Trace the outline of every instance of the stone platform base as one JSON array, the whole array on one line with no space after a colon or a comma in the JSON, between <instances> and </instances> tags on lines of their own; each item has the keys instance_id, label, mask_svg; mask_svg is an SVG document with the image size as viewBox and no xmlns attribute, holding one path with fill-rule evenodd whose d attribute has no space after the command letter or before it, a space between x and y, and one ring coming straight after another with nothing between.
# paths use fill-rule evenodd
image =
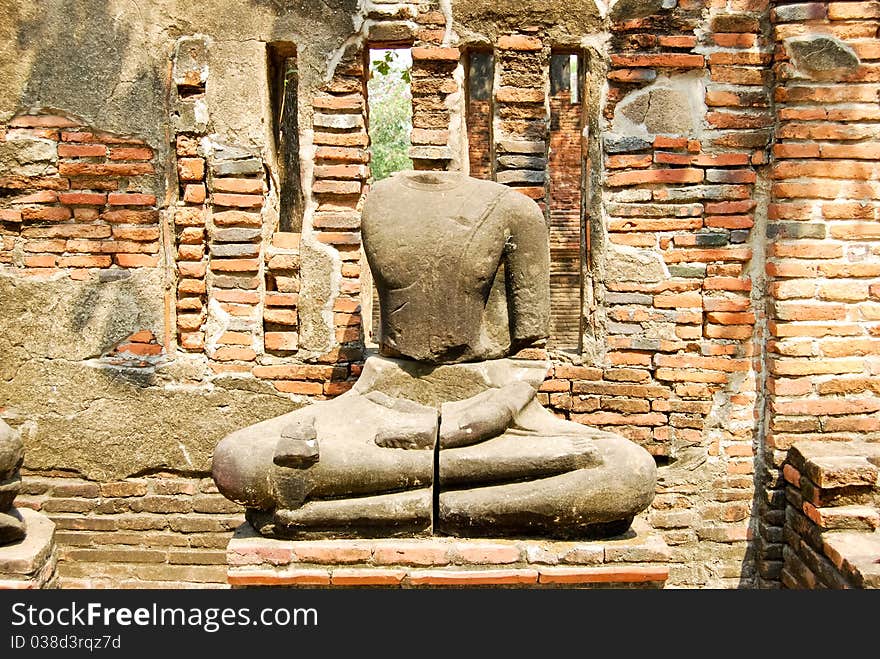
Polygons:
<instances>
[{"instance_id":1,"label":"stone platform base","mask_svg":"<svg viewBox=\"0 0 880 659\"><path fill-rule=\"evenodd\" d=\"M46 516L39 512L24 508L18 510L26 525L27 534L22 541L8 545L0 546L0 590L9 589L34 589L55 588L57 553L54 537L55 533L55 524Z\"/></svg>"},{"instance_id":2,"label":"stone platform base","mask_svg":"<svg viewBox=\"0 0 880 659\"><path fill-rule=\"evenodd\" d=\"M299 541L270 539L259 536L248 523L238 528L227 548L227 580L232 587L284 586L291 587L364 587L409 588L439 587L662 588L668 576L669 549L661 537L637 522L627 533L607 540L569 542L544 540L468 539L442 537L395 539L344 539Z\"/></svg>"}]
</instances>

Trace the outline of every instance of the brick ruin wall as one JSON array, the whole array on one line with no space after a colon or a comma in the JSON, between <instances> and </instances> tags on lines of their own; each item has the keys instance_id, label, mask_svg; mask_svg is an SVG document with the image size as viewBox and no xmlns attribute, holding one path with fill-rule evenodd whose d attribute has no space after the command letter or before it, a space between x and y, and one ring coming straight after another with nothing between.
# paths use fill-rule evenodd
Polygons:
<instances>
[{"instance_id":1,"label":"brick ruin wall","mask_svg":"<svg viewBox=\"0 0 880 659\"><path fill-rule=\"evenodd\" d=\"M212 446L234 428L348 391L360 373L365 353L361 311L370 305L359 234L359 210L370 183L366 53L384 45L411 47L413 112L410 155L417 169L460 169L510 185L538 201L546 211L553 248L554 326L548 353L554 364L538 396L562 418L624 434L658 458L657 498L643 517L671 546L670 585L685 587L778 587L784 582L786 485L782 470L789 449L797 440L876 440L880 434L880 230L878 222L879 2L772 2L765 0L618 1L610 7L527 9L508 2L448 4L381 1L356 10L344 2L321 40L307 30L318 19L259 10L254 16L182 17L149 11L136 20L174 23L176 39L154 29L143 30L153 49L127 51L117 76L139 70L128 103L113 111L83 100L82 82L49 84L36 45L18 42L31 69L11 77L16 95L0 102L0 298L7 312L0 322L0 414L24 433L27 459L21 505L45 511L57 524L63 586L217 586L225 582L224 546L244 515L216 492L208 475ZM281 223L279 147L274 136L267 49L284 42L299 72L299 148L304 206L301 228ZM494 65L489 99L468 94L468 55L491 52ZM576 55L578 95L552 81L551 59ZM114 93L120 83L94 62L96 82Z\"/></svg>"}]
</instances>

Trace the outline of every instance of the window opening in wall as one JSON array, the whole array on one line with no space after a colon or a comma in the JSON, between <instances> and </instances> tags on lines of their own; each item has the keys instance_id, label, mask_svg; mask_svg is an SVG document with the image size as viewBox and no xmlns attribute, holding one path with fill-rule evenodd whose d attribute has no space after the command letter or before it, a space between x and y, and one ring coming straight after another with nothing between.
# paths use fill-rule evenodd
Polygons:
<instances>
[{"instance_id":1,"label":"window opening in wall","mask_svg":"<svg viewBox=\"0 0 880 659\"><path fill-rule=\"evenodd\" d=\"M550 72L551 92L553 96L567 91L570 104L579 104L581 95L580 55L576 53L554 53L551 58L551 68Z\"/></svg>"},{"instance_id":2,"label":"window opening in wall","mask_svg":"<svg viewBox=\"0 0 880 659\"><path fill-rule=\"evenodd\" d=\"M474 50L468 52L467 79L467 101L466 116L470 175L476 178L491 180L493 176L492 168L494 162L492 132L493 117L492 96L494 77L494 56L491 50Z\"/></svg>"},{"instance_id":3,"label":"window opening in wall","mask_svg":"<svg viewBox=\"0 0 880 659\"><path fill-rule=\"evenodd\" d=\"M559 349L580 350L582 341L582 276L584 228L584 154L582 144L582 132L584 124L582 105L582 61L579 53L552 52L550 66L550 142L548 168L549 188L549 221L551 264L551 313L550 346Z\"/></svg>"},{"instance_id":4,"label":"window opening in wall","mask_svg":"<svg viewBox=\"0 0 880 659\"><path fill-rule=\"evenodd\" d=\"M412 60L410 47L396 47L370 48L369 53L369 75L367 84L368 124L371 177L373 181L381 180L400 170L413 169L413 163L409 156L412 126L412 107L411 76ZM379 304L378 295L370 280L370 299L362 302L370 304L369 314L364 308L365 343L370 346L377 344L379 336Z\"/></svg>"},{"instance_id":5,"label":"window opening in wall","mask_svg":"<svg viewBox=\"0 0 880 659\"><path fill-rule=\"evenodd\" d=\"M398 171L412 168L413 164L408 154L412 127L412 98L410 86L411 52L409 48L386 48L369 50L369 76L367 88L369 113L369 126L371 161L371 173L373 180L381 180Z\"/></svg>"},{"instance_id":6,"label":"window opening in wall","mask_svg":"<svg viewBox=\"0 0 880 659\"><path fill-rule=\"evenodd\" d=\"M290 232L298 232L302 231L303 201L299 157L298 100L298 75L295 45L286 42L270 43L267 49L269 86L272 109L272 125L277 163L279 186L279 231Z\"/></svg>"}]
</instances>

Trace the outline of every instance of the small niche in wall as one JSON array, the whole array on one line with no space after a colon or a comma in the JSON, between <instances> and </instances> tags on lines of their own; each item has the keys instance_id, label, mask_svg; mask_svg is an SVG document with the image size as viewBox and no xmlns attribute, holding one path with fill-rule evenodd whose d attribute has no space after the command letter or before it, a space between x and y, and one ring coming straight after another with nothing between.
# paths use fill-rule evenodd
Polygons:
<instances>
[{"instance_id":1,"label":"small niche in wall","mask_svg":"<svg viewBox=\"0 0 880 659\"><path fill-rule=\"evenodd\" d=\"M270 100L272 108L272 128L277 164L279 187L279 221L278 230L284 232L301 232L304 205L299 156L298 99L298 74L295 44L287 42L267 43L267 59Z\"/></svg>"},{"instance_id":2,"label":"small niche in wall","mask_svg":"<svg viewBox=\"0 0 880 659\"><path fill-rule=\"evenodd\" d=\"M582 135L584 123L582 100L582 61L580 52L553 52L550 61L550 141L548 163L548 213L551 259L551 326L549 345L557 349L581 350L582 316L582 265L585 261L584 198L584 169Z\"/></svg>"},{"instance_id":3,"label":"small niche in wall","mask_svg":"<svg viewBox=\"0 0 880 659\"><path fill-rule=\"evenodd\" d=\"M491 180L493 176L492 166L494 162L492 133L493 117L492 94L494 79L494 56L491 50L472 50L468 52L467 67L467 101L466 116L470 175L476 178Z\"/></svg>"}]
</instances>

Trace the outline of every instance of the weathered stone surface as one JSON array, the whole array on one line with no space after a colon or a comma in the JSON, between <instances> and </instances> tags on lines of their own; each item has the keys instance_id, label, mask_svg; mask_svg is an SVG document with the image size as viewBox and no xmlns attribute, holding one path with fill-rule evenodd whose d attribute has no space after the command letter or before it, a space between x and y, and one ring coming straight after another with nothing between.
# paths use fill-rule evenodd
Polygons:
<instances>
[{"instance_id":1,"label":"weathered stone surface","mask_svg":"<svg viewBox=\"0 0 880 659\"><path fill-rule=\"evenodd\" d=\"M831 79L854 71L860 66L860 61L854 50L846 43L831 35L811 35L807 36L789 39L785 42L785 46L793 63L797 69L810 76L819 79Z\"/></svg>"},{"instance_id":2,"label":"weathered stone surface","mask_svg":"<svg viewBox=\"0 0 880 659\"><path fill-rule=\"evenodd\" d=\"M25 176L44 176L56 173L57 153L55 142L47 140L32 138L17 138L0 142L0 171Z\"/></svg>"},{"instance_id":3,"label":"weathered stone surface","mask_svg":"<svg viewBox=\"0 0 880 659\"><path fill-rule=\"evenodd\" d=\"M248 159L221 161L212 161L210 166L212 173L216 176L250 175L262 173L263 169L262 162L256 158L246 158Z\"/></svg>"},{"instance_id":4,"label":"weathered stone surface","mask_svg":"<svg viewBox=\"0 0 880 659\"><path fill-rule=\"evenodd\" d=\"M161 274L150 271L140 271L120 280L106 282L63 280L36 281L0 276L0 303L7 312L0 316L0 370L2 397L9 413L24 421L22 428L26 451L26 466L32 469L70 468L89 478L120 478L149 468L208 470L213 445L226 432L258 416L269 417L291 408L293 404L280 396L228 390L166 388L165 384L175 376L162 370L116 368L95 359L134 332L148 328L161 337L162 301Z\"/></svg>"},{"instance_id":5,"label":"weathered stone surface","mask_svg":"<svg viewBox=\"0 0 880 659\"><path fill-rule=\"evenodd\" d=\"M642 126L650 134L690 135L695 131L696 117L692 112L689 94L681 89L662 86L652 86L652 87L634 92L625 98L615 111L637 126ZM614 127L617 132L625 132L625 127L617 120Z\"/></svg>"},{"instance_id":6,"label":"weathered stone surface","mask_svg":"<svg viewBox=\"0 0 880 659\"><path fill-rule=\"evenodd\" d=\"M452 159L452 150L447 146L411 146L408 151L408 157L412 159L441 160Z\"/></svg>"},{"instance_id":7,"label":"weathered stone surface","mask_svg":"<svg viewBox=\"0 0 880 659\"><path fill-rule=\"evenodd\" d=\"M55 548L54 538L55 530L55 525L45 514L24 508L19 513L28 530L22 541L0 547L0 581L9 580L33 580L42 578L40 571L52 559ZM37 588L43 583L36 583Z\"/></svg>"},{"instance_id":8,"label":"weathered stone surface","mask_svg":"<svg viewBox=\"0 0 880 659\"><path fill-rule=\"evenodd\" d=\"M359 114L322 114L320 113L313 116L313 122L316 127L320 127L338 129L352 129L364 126L363 117Z\"/></svg>"},{"instance_id":9,"label":"weathered stone surface","mask_svg":"<svg viewBox=\"0 0 880 659\"><path fill-rule=\"evenodd\" d=\"M149 469L208 471L215 442L233 428L249 423L255 418L268 418L293 408L294 404L282 396L227 389L223 390L166 388L160 377L153 373L111 368L98 368L56 360L36 360L23 364L18 376L5 386L9 409L24 418L34 419L26 437L26 466L31 469L66 468L93 479L121 478ZM51 411L46 412L45 401L52 401Z\"/></svg>"},{"instance_id":10,"label":"weathered stone surface","mask_svg":"<svg viewBox=\"0 0 880 659\"><path fill-rule=\"evenodd\" d=\"M193 87L204 85L207 80L208 70L207 44L204 38L194 37L186 37L178 40L175 50L172 76L175 84L179 86L189 86Z\"/></svg>"},{"instance_id":11,"label":"weathered stone surface","mask_svg":"<svg viewBox=\"0 0 880 659\"><path fill-rule=\"evenodd\" d=\"M643 18L657 13L664 9L669 9L675 6L675 0L619 0L611 6L609 15L613 21L625 21L639 18Z\"/></svg>"},{"instance_id":12,"label":"weathered stone surface","mask_svg":"<svg viewBox=\"0 0 880 659\"><path fill-rule=\"evenodd\" d=\"M542 157L518 156L508 156L501 156L497 159L499 166L509 168L518 168L538 170L543 170L546 166L546 159Z\"/></svg>"},{"instance_id":13,"label":"weathered stone surface","mask_svg":"<svg viewBox=\"0 0 880 659\"><path fill-rule=\"evenodd\" d=\"M260 240L261 235L261 229L241 228L218 228L212 227L210 231L210 236L211 240L219 243L243 243Z\"/></svg>"},{"instance_id":14,"label":"weathered stone surface","mask_svg":"<svg viewBox=\"0 0 880 659\"><path fill-rule=\"evenodd\" d=\"M505 184L516 183L543 184L545 181L545 173L543 170L539 171L518 169L512 169L496 172L496 181Z\"/></svg>"},{"instance_id":15,"label":"weathered stone surface","mask_svg":"<svg viewBox=\"0 0 880 659\"><path fill-rule=\"evenodd\" d=\"M370 24L368 29L369 39L376 42L395 42L411 40L413 37L413 29L411 24L403 21L383 21Z\"/></svg>"},{"instance_id":16,"label":"weathered stone surface","mask_svg":"<svg viewBox=\"0 0 880 659\"><path fill-rule=\"evenodd\" d=\"M632 152L639 151L651 148L652 142L644 138L620 135L614 135L610 134L603 137L604 150L609 154L627 153Z\"/></svg>"},{"instance_id":17,"label":"weathered stone surface","mask_svg":"<svg viewBox=\"0 0 880 659\"><path fill-rule=\"evenodd\" d=\"M543 217L536 203L498 183L473 179L454 172L402 173L375 184L363 210L362 227L364 247L377 287L383 311L381 344L395 353L415 359L438 363L502 357L514 343L523 346L547 336L549 312L549 249ZM511 288L507 293L511 331L501 344L488 343L493 332L485 327L490 322L481 318L485 293L481 288L492 282L503 265ZM422 255L448 249L450 256L425 262ZM469 263L467 279L456 283L462 263ZM437 286L440 281L456 287L454 296ZM466 236L468 248L464 254L455 252ZM509 234L508 247L496 237ZM543 179L544 172L529 172ZM452 223L447 219L450 215L459 219Z\"/></svg>"},{"instance_id":18,"label":"weathered stone surface","mask_svg":"<svg viewBox=\"0 0 880 659\"><path fill-rule=\"evenodd\" d=\"M594 33L601 29L602 21L597 4L593 2L569 4L560 3L556 0L533 0L527 4L513 0L471 0L456 6L454 12L456 20L471 29L495 39L502 35L511 34L524 26L541 24L555 26L563 33Z\"/></svg>"},{"instance_id":19,"label":"weathered stone surface","mask_svg":"<svg viewBox=\"0 0 880 659\"><path fill-rule=\"evenodd\" d=\"M74 361L99 357L123 339L139 330L148 329L158 336L162 336L162 281L160 273L152 270L122 272L123 278L110 281L57 279L36 281L0 274L0 306L6 311L0 318L0 352L4 357L0 362L0 378L10 380L17 366L27 357Z\"/></svg>"},{"instance_id":20,"label":"weathered stone surface","mask_svg":"<svg viewBox=\"0 0 880 659\"><path fill-rule=\"evenodd\" d=\"M615 246L607 252L605 260L605 276L610 281L658 282L666 278L665 266L659 256L652 252L619 246Z\"/></svg>"},{"instance_id":21,"label":"weathered stone surface","mask_svg":"<svg viewBox=\"0 0 880 659\"><path fill-rule=\"evenodd\" d=\"M496 149L500 152L531 154L542 154L546 152L547 148L546 142L542 141L527 141L499 140L496 144Z\"/></svg>"},{"instance_id":22,"label":"weathered stone surface","mask_svg":"<svg viewBox=\"0 0 880 659\"><path fill-rule=\"evenodd\" d=\"M247 257L259 255L259 245L254 243L221 243L219 242L211 246L211 255L214 257Z\"/></svg>"},{"instance_id":23,"label":"weathered stone surface","mask_svg":"<svg viewBox=\"0 0 880 659\"><path fill-rule=\"evenodd\" d=\"M315 241L305 240L301 244L301 262L300 269L302 286L298 311L300 347L307 350L322 353L331 349L334 340L333 333L333 321L331 279L334 271L334 261L331 248Z\"/></svg>"},{"instance_id":24,"label":"weathered stone surface","mask_svg":"<svg viewBox=\"0 0 880 659\"><path fill-rule=\"evenodd\" d=\"M23 445L18 434L0 418L0 481L4 481L11 478L20 467L23 457ZM5 508L1 504L0 509Z\"/></svg>"}]
</instances>

